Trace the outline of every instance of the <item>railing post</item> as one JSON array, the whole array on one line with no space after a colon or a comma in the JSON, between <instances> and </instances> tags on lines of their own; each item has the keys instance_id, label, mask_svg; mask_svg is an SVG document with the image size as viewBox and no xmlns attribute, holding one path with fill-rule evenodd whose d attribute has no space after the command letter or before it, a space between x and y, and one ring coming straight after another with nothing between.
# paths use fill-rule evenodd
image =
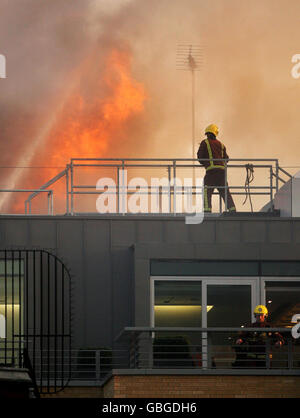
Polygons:
<instances>
[{"instance_id":1,"label":"railing post","mask_svg":"<svg viewBox=\"0 0 300 418\"><path fill-rule=\"evenodd\" d=\"M268 339L267 338L266 345L265 355L266 357L266 368L269 369L271 368L271 360L272 356L270 340ZM256 347L259 349L260 347L261 346Z\"/></svg>"},{"instance_id":2,"label":"railing post","mask_svg":"<svg viewBox=\"0 0 300 418\"><path fill-rule=\"evenodd\" d=\"M278 192L279 186L279 167L278 160L276 160L276 192Z\"/></svg>"},{"instance_id":3,"label":"railing post","mask_svg":"<svg viewBox=\"0 0 300 418\"><path fill-rule=\"evenodd\" d=\"M137 341L135 332L134 334L130 336L130 340L129 357L129 367L132 368L136 368L137 364L136 359L136 341Z\"/></svg>"},{"instance_id":4,"label":"railing post","mask_svg":"<svg viewBox=\"0 0 300 418\"><path fill-rule=\"evenodd\" d=\"M70 170L71 187L71 215L75 214L74 213L74 204L73 187L73 174L74 176L73 169L73 162L71 159Z\"/></svg>"},{"instance_id":5,"label":"railing post","mask_svg":"<svg viewBox=\"0 0 300 418\"><path fill-rule=\"evenodd\" d=\"M171 166L168 165L168 182L169 188L168 186L169 202L169 213L171 213ZM163 194L164 196L163 188L162 190L162 200L163 198ZM162 204L161 207L162 209Z\"/></svg>"},{"instance_id":6,"label":"railing post","mask_svg":"<svg viewBox=\"0 0 300 418\"><path fill-rule=\"evenodd\" d=\"M122 215L124 216L127 211L127 205L126 203L126 208L125 205L127 198L125 201L125 163L123 159L122 161L122 175L121 198L122 206L121 204L122 210Z\"/></svg>"},{"instance_id":7,"label":"railing post","mask_svg":"<svg viewBox=\"0 0 300 418\"><path fill-rule=\"evenodd\" d=\"M70 166L71 165L67 164L66 171L66 214L69 215L69 172Z\"/></svg>"},{"instance_id":8,"label":"railing post","mask_svg":"<svg viewBox=\"0 0 300 418\"><path fill-rule=\"evenodd\" d=\"M274 201L273 200L273 168L271 164L270 169L270 202Z\"/></svg>"},{"instance_id":9,"label":"railing post","mask_svg":"<svg viewBox=\"0 0 300 418\"><path fill-rule=\"evenodd\" d=\"M228 205L227 202L228 194L227 177L227 162L226 160L224 161L225 165L225 213L228 209Z\"/></svg>"},{"instance_id":10,"label":"railing post","mask_svg":"<svg viewBox=\"0 0 300 418\"><path fill-rule=\"evenodd\" d=\"M173 214L176 215L176 160L173 160Z\"/></svg>"},{"instance_id":11,"label":"railing post","mask_svg":"<svg viewBox=\"0 0 300 418\"><path fill-rule=\"evenodd\" d=\"M52 190L48 192L48 215L53 215L53 192Z\"/></svg>"},{"instance_id":12,"label":"railing post","mask_svg":"<svg viewBox=\"0 0 300 418\"><path fill-rule=\"evenodd\" d=\"M99 381L100 381L101 377L101 350L96 350L96 380Z\"/></svg>"},{"instance_id":13,"label":"railing post","mask_svg":"<svg viewBox=\"0 0 300 418\"><path fill-rule=\"evenodd\" d=\"M118 165L117 167L117 192L116 190L117 194L117 213L121 212L120 211L120 199L119 201L120 197L120 170Z\"/></svg>"},{"instance_id":14,"label":"railing post","mask_svg":"<svg viewBox=\"0 0 300 418\"><path fill-rule=\"evenodd\" d=\"M289 339L288 342L288 369L292 369L293 367L293 351L292 340Z\"/></svg>"}]
</instances>

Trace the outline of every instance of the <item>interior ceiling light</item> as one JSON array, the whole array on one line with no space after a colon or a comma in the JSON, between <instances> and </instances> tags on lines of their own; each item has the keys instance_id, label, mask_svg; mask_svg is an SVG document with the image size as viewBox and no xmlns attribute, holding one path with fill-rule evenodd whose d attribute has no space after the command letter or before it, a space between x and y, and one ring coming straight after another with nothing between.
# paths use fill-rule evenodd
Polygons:
<instances>
[{"instance_id":1,"label":"interior ceiling light","mask_svg":"<svg viewBox=\"0 0 300 418\"><path fill-rule=\"evenodd\" d=\"M155 305L155 310L159 309L160 310L171 310L175 311L178 310L197 310L201 311L202 310L202 306L200 305ZM207 305L207 312L209 312L214 306L215 305Z\"/></svg>"}]
</instances>

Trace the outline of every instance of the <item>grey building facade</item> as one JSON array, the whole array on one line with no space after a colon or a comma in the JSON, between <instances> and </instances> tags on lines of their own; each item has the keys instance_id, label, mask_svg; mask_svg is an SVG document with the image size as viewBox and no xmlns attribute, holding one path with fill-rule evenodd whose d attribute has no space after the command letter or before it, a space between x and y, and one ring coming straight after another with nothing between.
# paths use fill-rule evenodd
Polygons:
<instances>
[{"instance_id":1,"label":"grey building facade","mask_svg":"<svg viewBox=\"0 0 300 418\"><path fill-rule=\"evenodd\" d=\"M212 217L205 219L203 223L198 225L186 225L183 217L123 216L55 216L51 217L31 216L2 216L0 220L1 249L44 249L57 256L67 268L71 276L72 334L73 345L77 347L86 347L111 346L116 336L127 326L154 326L150 278L163 277L187 280L194 277L213 277L226 285L226 278L234 278L256 277L257 286L252 294L252 306L263 302L263 291L260 281L264 274L257 262L273 262L267 275L289 281L288 276L297 283L300 277L300 219L292 218L268 217L265 213L264 216ZM219 262L231 262L225 266Z\"/></svg>"}]
</instances>

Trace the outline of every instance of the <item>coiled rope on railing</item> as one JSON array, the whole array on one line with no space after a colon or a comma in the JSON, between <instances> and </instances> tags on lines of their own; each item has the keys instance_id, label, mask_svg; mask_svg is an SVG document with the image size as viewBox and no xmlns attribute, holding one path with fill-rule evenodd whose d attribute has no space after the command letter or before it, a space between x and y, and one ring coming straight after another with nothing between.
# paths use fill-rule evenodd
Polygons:
<instances>
[{"instance_id":1,"label":"coiled rope on railing","mask_svg":"<svg viewBox=\"0 0 300 418\"><path fill-rule=\"evenodd\" d=\"M243 205L245 204L248 199L249 199L250 204L251 208L251 212L253 212L253 207L251 198L250 185L254 179L254 168L253 164L247 164L245 165L246 171L245 190L246 194L245 201L244 199Z\"/></svg>"}]
</instances>

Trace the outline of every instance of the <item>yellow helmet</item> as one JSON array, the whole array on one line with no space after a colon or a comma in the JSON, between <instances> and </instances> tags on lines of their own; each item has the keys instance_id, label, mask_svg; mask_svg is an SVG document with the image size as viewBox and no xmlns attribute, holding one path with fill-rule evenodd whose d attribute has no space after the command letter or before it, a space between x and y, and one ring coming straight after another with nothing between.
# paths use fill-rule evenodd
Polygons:
<instances>
[{"instance_id":1,"label":"yellow helmet","mask_svg":"<svg viewBox=\"0 0 300 418\"><path fill-rule=\"evenodd\" d=\"M261 314L268 315L268 308L267 310L266 306L262 305L257 305L255 309L254 310L254 314Z\"/></svg>"},{"instance_id":2,"label":"yellow helmet","mask_svg":"<svg viewBox=\"0 0 300 418\"><path fill-rule=\"evenodd\" d=\"M209 133L209 132L214 134L216 136L218 135L219 131L218 127L214 124L211 124L206 128L205 133Z\"/></svg>"}]
</instances>

